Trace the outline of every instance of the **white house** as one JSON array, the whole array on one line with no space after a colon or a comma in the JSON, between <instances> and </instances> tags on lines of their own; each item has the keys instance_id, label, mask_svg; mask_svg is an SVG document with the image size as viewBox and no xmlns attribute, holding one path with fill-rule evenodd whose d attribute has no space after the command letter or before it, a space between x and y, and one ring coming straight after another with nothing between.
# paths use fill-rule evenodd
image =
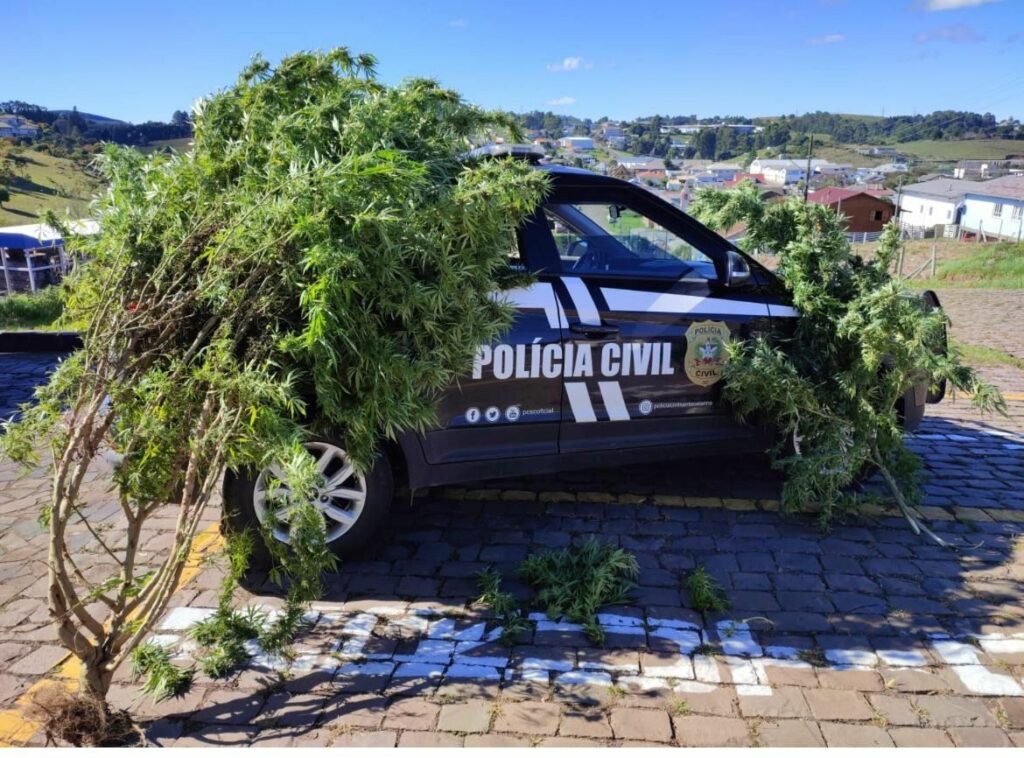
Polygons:
<instances>
[{"instance_id":1,"label":"white house","mask_svg":"<svg viewBox=\"0 0 1024 758\"><path fill-rule=\"evenodd\" d=\"M807 159L764 159L758 158L751 162L749 173L763 175L766 183L782 185L792 184L805 179L808 163ZM813 159L809 162L812 173L825 171L833 164L823 159Z\"/></svg>"},{"instance_id":2,"label":"white house","mask_svg":"<svg viewBox=\"0 0 1024 758\"><path fill-rule=\"evenodd\" d=\"M33 138L38 137L40 131L38 126L22 117L15 115L0 114L0 137L28 137Z\"/></svg>"},{"instance_id":3,"label":"white house","mask_svg":"<svg viewBox=\"0 0 1024 758\"><path fill-rule=\"evenodd\" d=\"M962 229L991 237L1021 241L1024 237L1024 176L1005 176L983 182L965 182L974 186L967 190L964 197L964 208L961 220Z\"/></svg>"},{"instance_id":4,"label":"white house","mask_svg":"<svg viewBox=\"0 0 1024 758\"><path fill-rule=\"evenodd\" d=\"M665 166L664 161L660 158L645 156L625 156L618 159L618 163L624 168L631 171L665 171Z\"/></svg>"},{"instance_id":5,"label":"white house","mask_svg":"<svg viewBox=\"0 0 1024 758\"><path fill-rule=\"evenodd\" d=\"M594 149L594 143L592 137L578 136L565 137L559 140L559 144L563 147L575 150L590 150Z\"/></svg>"},{"instance_id":6,"label":"white house","mask_svg":"<svg viewBox=\"0 0 1024 758\"><path fill-rule=\"evenodd\" d=\"M705 171L710 175L714 176L719 181L730 181L734 179L736 175L742 171L742 166L735 164L720 162L710 164Z\"/></svg>"},{"instance_id":7,"label":"white house","mask_svg":"<svg viewBox=\"0 0 1024 758\"><path fill-rule=\"evenodd\" d=\"M927 181L904 186L900 193L898 216L901 226L918 227L932 227L939 224L960 224L960 215L963 209L965 193L978 186L977 182L941 177Z\"/></svg>"}]
</instances>

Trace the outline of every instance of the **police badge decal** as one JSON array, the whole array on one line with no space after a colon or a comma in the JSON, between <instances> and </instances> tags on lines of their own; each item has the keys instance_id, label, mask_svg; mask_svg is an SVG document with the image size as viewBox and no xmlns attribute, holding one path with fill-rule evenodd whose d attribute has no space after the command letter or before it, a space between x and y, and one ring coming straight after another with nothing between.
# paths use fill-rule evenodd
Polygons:
<instances>
[{"instance_id":1,"label":"police badge decal","mask_svg":"<svg viewBox=\"0 0 1024 758\"><path fill-rule=\"evenodd\" d=\"M715 321L701 321L692 323L686 333L687 346L684 362L686 375L693 383L702 386L709 386L715 383L721 378L723 366L727 359L725 345L730 337L729 327L723 322Z\"/></svg>"}]
</instances>

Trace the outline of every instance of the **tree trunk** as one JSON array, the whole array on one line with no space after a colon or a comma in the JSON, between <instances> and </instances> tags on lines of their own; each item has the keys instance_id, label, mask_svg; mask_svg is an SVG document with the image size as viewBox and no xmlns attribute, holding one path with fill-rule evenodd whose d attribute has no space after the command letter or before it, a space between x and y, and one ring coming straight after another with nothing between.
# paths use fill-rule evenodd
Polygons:
<instances>
[{"instance_id":1,"label":"tree trunk","mask_svg":"<svg viewBox=\"0 0 1024 758\"><path fill-rule=\"evenodd\" d=\"M89 696L106 705L106 700L112 681L113 671L109 670L101 661L82 660L79 682L81 694Z\"/></svg>"}]
</instances>

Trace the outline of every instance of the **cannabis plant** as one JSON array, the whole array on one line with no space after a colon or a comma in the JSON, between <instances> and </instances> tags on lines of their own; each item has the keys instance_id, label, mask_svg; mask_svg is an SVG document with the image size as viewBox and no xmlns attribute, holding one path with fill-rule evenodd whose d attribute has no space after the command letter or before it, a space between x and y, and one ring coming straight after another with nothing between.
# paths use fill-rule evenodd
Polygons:
<instances>
[{"instance_id":1,"label":"cannabis plant","mask_svg":"<svg viewBox=\"0 0 1024 758\"><path fill-rule=\"evenodd\" d=\"M103 699L116 669L142 643L166 608L225 467L263 467L301 459L301 444L312 432L340 437L357 465L368 466L382 437L426 428L434 421L435 395L469 367L476 346L494 339L511 322L512 308L491 296L505 272L516 228L540 201L547 187L543 174L513 160L467 163L461 157L481 133L512 127L507 118L472 107L433 81L417 78L392 87L376 80L374 57L337 50L288 56L276 67L257 57L230 86L196 105L194 147L190 154L144 156L131 149L108 146L100 163L110 187L94 208L103 233L93 239L68 241L87 261L68 284L67 319L85 325L82 348L60 365L22 421L9 427L2 443L7 454L30 463L41 440L48 440L53 464L52 498L45 515L51 533L48 559L50 611L61 642L82 661L82 690ZM142 557L156 518L175 524L171 542ZM316 521L299 519L303 503L293 503L292 523L306 523L307 568L317 563ZM283 477L292 493L309 491L308 470L285 464ZM313 570L292 575L306 599L318 589Z\"/></svg>"},{"instance_id":2,"label":"cannabis plant","mask_svg":"<svg viewBox=\"0 0 1024 758\"><path fill-rule=\"evenodd\" d=\"M791 200L763 208L751 199L751 186L733 194L721 191L702 192L690 211L709 224L745 220L752 238L778 254L778 272L799 314L793 333L770 334L730 345L723 396L741 417L769 424L781 431L773 453L775 464L785 472L783 506L818 510L823 525L860 502L850 488L868 469L879 472L889 492L914 529L927 531L910 509L918 500L917 457L905 446L898 411L899 401L920 382L935 388L944 380L955 391L968 393L974 406L983 411L1004 411L1002 396L964 363L956 349L944 349L947 318L940 309L928 310L922 299L889 273L900 243L900 229L891 223L882 235L876 256L868 261L852 253L841 215L824 206Z\"/></svg>"}]
</instances>

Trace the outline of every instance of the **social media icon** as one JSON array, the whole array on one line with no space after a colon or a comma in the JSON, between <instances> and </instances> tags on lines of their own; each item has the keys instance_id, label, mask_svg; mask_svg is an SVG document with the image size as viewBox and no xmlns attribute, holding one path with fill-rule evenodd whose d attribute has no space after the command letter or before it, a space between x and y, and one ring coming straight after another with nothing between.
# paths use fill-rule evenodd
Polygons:
<instances>
[{"instance_id":1,"label":"social media icon","mask_svg":"<svg viewBox=\"0 0 1024 758\"><path fill-rule=\"evenodd\" d=\"M501 415L501 410L497 407L491 406L486 409L485 414L485 418L487 422L492 423L496 422L500 419Z\"/></svg>"},{"instance_id":2,"label":"social media icon","mask_svg":"<svg viewBox=\"0 0 1024 758\"><path fill-rule=\"evenodd\" d=\"M479 408L475 407L472 407L466 410L465 417L467 422L473 424L477 423L480 419L481 413Z\"/></svg>"},{"instance_id":3,"label":"social media icon","mask_svg":"<svg viewBox=\"0 0 1024 758\"><path fill-rule=\"evenodd\" d=\"M642 400L639 405L639 410L642 415L649 415L653 410L653 405L652 401L648 400Z\"/></svg>"},{"instance_id":4,"label":"social media icon","mask_svg":"<svg viewBox=\"0 0 1024 758\"><path fill-rule=\"evenodd\" d=\"M520 408L516 405L512 405L506 409L505 414L506 419L510 422L515 422L520 418L521 412Z\"/></svg>"}]
</instances>

